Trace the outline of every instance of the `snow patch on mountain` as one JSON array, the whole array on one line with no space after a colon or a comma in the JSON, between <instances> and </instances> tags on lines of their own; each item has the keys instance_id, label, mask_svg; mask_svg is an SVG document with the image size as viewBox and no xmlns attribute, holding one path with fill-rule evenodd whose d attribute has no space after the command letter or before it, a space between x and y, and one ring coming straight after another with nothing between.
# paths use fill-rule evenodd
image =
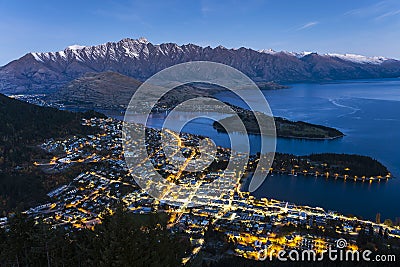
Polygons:
<instances>
[{"instance_id":1,"label":"snow patch on mountain","mask_svg":"<svg viewBox=\"0 0 400 267\"><path fill-rule=\"evenodd\" d=\"M388 58L382 57L369 57L361 55L353 54L342 54L330 53L325 55L327 55L327 56L340 58L341 59L358 63L379 64L380 64L387 60L388 60Z\"/></svg>"},{"instance_id":2,"label":"snow patch on mountain","mask_svg":"<svg viewBox=\"0 0 400 267\"><path fill-rule=\"evenodd\" d=\"M79 45L75 45L77 44L69 46L68 45L67 49L74 50L80 50L84 48L85 48L85 46Z\"/></svg>"},{"instance_id":3,"label":"snow patch on mountain","mask_svg":"<svg viewBox=\"0 0 400 267\"><path fill-rule=\"evenodd\" d=\"M278 52L272 49L262 49L257 51L260 53L270 54L274 54L278 53Z\"/></svg>"},{"instance_id":4,"label":"snow patch on mountain","mask_svg":"<svg viewBox=\"0 0 400 267\"><path fill-rule=\"evenodd\" d=\"M33 52L31 54L35 59L35 60L39 62L43 62L42 58L39 56L39 53Z\"/></svg>"}]
</instances>

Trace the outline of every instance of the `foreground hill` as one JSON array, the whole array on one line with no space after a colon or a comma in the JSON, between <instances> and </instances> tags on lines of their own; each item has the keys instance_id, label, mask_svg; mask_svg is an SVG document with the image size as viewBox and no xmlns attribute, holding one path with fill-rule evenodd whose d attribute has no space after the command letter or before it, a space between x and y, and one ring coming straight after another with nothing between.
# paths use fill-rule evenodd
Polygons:
<instances>
[{"instance_id":1,"label":"foreground hill","mask_svg":"<svg viewBox=\"0 0 400 267\"><path fill-rule=\"evenodd\" d=\"M43 152L36 147L38 143L43 141L47 138L54 138L65 137L69 135L75 135L92 133L97 130L91 127L86 127L81 125L81 119L85 117L90 117L94 115L102 116L91 112L85 113L75 113L37 106L9 98L0 94L0 213L20 205L32 204L38 199L44 196L47 190L46 185L57 183L57 179L63 179L62 174L58 177L50 177L32 168L34 159L41 157Z\"/></svg>"},{"instance_id":2,"label":"foreground hill","mask_svg":"<svg viewBox=\"0 0 400 267\"><path fill-rule=\"evenodd\" d=\"M400 61L379 57L366 57L355 55L304 53L277 52L270 50L264 50L256 51L248 48L230 49L220 46L215 48L198 46L194 44L180 45L169 43L155 45L143 38L135 40L127 38L119 41L93 46L71 46L61 51L42 53L29 53L17 60L11 62L0 69L0 92L9 94L24 93L46 93L53 92L74 79L79 78L90 72L100 72L113 71L142 81L164 68L180 63L199 60L223 63L238 69L257 82L275 81L280 82L296 82L347 79L400 77Z\"/></svg>"}]
</instances>

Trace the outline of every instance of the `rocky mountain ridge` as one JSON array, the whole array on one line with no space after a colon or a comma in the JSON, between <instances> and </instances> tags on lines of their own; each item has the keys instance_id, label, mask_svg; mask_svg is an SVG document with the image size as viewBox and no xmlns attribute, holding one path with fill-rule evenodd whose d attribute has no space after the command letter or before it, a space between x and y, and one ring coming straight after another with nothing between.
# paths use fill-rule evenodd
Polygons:
<instances>
[{"instance_id":1,"label":"rocky mountain ridge","mask_svg":"<svg viewBox=\"0 0 400 267\"><path fill-rule=\"evenodd\" d=\"M230 49L220 46L213 48L209 46L203 47L194 44L178 45L173 43L153 44L144 38L136 39L125 38L117 42L111 42L94 46L85 46L73 45L59 52L30 53L0 68L0 92L8 94L29 93L47 93L55 91L72 80L79 78L90 72L98 73L110 71L119 73L142 81L164 68L180 63L191 61L211 61L226 64L238 69L243 72L256 82L263 82L274 81L279 83L306 82L351 79L400 77L400 61L381 57L374 57L370 58L356 55L320 54L307 52L301 53L278 52L271 50L262 50L258 51L247 48Z\"/></svg>"}]
</instances>

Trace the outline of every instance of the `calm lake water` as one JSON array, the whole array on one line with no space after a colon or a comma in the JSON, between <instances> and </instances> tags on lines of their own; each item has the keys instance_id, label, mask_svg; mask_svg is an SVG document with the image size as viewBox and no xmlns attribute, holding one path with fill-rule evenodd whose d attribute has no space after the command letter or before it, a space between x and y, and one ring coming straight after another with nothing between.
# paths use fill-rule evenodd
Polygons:
<instances>
[{"instance_id":1,"label":"calm lake water","mask_svg":"<svg viewBox=\"0 0 400 267\"><path fill-rule=\"evenodd\" d=\"M274 115L284 117L293 120L300 120L337 128L347 135L343 138L326 141L316 141L278 138L277 151L302 155L325 152L348 153L367 155L375 158L385 164L396 178L378 183L367 183L310 177L279 175L269 176L258 190L254 192L254 196L272 198L302 204L322 207L326 209L336 210L346 214L353 214L374 220L377 212L381 212L381 218L391 218L400 217L399 201L400 197L400 79L346 81L337 83L315 84L295 84L289 89L270 91L263 91ZM207 136L213 139L216 144L229 147L230 143L226 134L219 133L212 128L212 121L205 119L198 119L188 123L182 131ZM244 107L244 103L229 93L219 93L216 98ZM148 122L149 126L162 127L164 115L154 115ZM260 137L251 134L250 139L252 152L257 151L260 143ZM248 92L248 100L256 104L258 99L250 97L252 92ZM185 114L179 114L175 120L185 120Z\"/></svg>"}]
</instances>

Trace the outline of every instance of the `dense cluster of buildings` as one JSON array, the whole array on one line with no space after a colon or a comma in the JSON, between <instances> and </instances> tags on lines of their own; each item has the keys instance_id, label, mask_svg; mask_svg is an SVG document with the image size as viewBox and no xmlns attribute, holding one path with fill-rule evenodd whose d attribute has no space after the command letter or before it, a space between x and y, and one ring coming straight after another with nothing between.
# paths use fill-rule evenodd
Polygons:
<instances>
[{"instance_id":1,"label":"dense cluster of buildings","mask_svg":"<svg viewBox=\"0 0 400 267\"><path fill-rule=\"evenodd\" d=\"M350 217L316 207L300 206L289 203L266 198L258 199L241 190L241 182L242 170L234 168L230 172L221 168L230 161L239 163L245 156L237 154L233 158L229 149L218 148L213 156L211 165L203 171L186 172L191 160L196 159L209 162L211 155L203 158L198 150L198 144L205 138L187 134L179 135L171 131L147 130L146 140L130 140L127 157L134 159L138 156L130 152L145 141L148 156L140 161L132 160L138 165L126 164L123 153L122 126L121 122L110 118L104 119L94 118L82 122L86 125L101 128L101 133L82 137L71 137L65 140L50 140L42 145L43 149L55 155L49 162L34 162L37 166L47 171L63 171L77 164L85 164L87 168L68 183L60 186L48 193L50 203L29 209L26 213L58 227L90 228L101 222L105 214L112 213L117 203L122 201L132 213L168 212L171 216L168 228L175 232L184 232L189 235L193 248L192 254L184 262L190 261L205 245L205 233L211 229L224 235L227 244L226 250L243 257L258 259L260 246L275 250L304 249L311 249L318 252L336 245L337 238L320 233L329 232L348 237L347 249L356 250L355 240L360 232L384 233L390 238L400 238L400 229ZM148 164L166 179L158 185L153 172L144 164ZM164 137L170 150L168 156L161 146L160 137ZM162 197L157 200L147 193L156 187ZM172 165L171 158L181 163L179 167ZM132 124L133 130L140 130L138 125ZM143 185L138 186L138 181L144 181ZM0 219L0 224L4 224L6 220Z\"/></svg>"}]
</instances>

